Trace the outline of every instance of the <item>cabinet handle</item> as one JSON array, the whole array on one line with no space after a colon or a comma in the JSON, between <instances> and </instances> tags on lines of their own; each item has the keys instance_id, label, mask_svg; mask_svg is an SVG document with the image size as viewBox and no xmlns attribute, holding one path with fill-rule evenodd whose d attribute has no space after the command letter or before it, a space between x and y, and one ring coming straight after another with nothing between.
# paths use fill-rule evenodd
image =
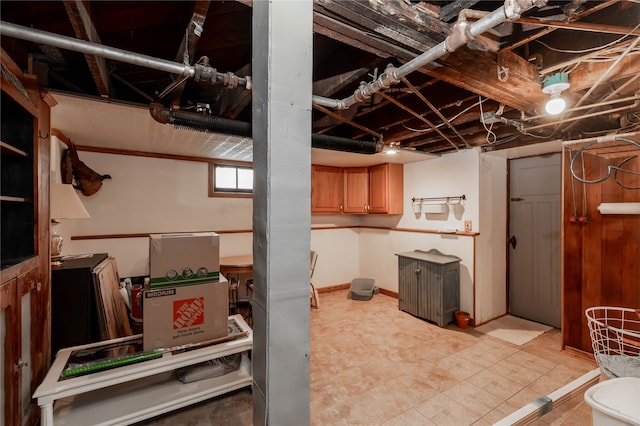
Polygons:
<instances>
[{"instance_id":1,"label":"cabinet handle","mask_svg":"<svg viewBox=\"0 0 640 426\"><path fill-rule=\"evenodd\" d=\"M339 206L339 209L342 213L343 209L343 205L342 202Z\"/></svg>"},{"instance_id":2,"label":"cabinet handle","mask_svg":"<svg viewBox=\"0 0 640 426\"><path fill-rule=\"evenodd\" d=\"M419 268L417 268L413 271L417 274L420 274L421 273L421 269Z\"/></svg>"}]
</instances>

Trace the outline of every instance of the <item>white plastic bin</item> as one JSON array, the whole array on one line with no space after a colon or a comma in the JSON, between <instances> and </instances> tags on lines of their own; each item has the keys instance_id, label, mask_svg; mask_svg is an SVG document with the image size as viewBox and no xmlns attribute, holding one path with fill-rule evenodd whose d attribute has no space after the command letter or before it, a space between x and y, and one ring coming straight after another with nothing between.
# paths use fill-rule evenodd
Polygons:
<instances>
[{"instance_id":1,"label":"white plastic bin","mask_svg":"<svg viewBox=\"0 0 640 426\"><path fill-rule=\"evenodd\" d=\"M631 425L640 426L640 378L632 377L623 377L606 380L588 389L584 395L584 399L592 408L593 425L598 426L614 426Z\"/></svg>"}]
</instances>

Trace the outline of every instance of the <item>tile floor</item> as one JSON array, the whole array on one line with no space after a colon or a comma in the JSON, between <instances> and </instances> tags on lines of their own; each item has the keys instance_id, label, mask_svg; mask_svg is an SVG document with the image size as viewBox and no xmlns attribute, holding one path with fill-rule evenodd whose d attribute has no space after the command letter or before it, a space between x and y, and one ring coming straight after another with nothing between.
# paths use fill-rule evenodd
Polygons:
<instances>
[{"instance_id":1,"label":"tile floor","mask_svg":"<svg viewBox=\"0 0 640 426\"><path fill-rule=\"evenodd\" d=\"M548 394L596 367L595 363L559 350L561 342L560 331L555 329L519 347L468 328L463 331L452 324L443 329L398 310L397 299L379 294L368 302L348 300L347 290L320 294L321 308L311 310L311 374L310 409L311 425L381 425L390 426L411 425L490 425L540 397ZM252 425L251 392L248 388L139 424L158 426ZM591 407L578 395L534 422L538 425L591 425Z\"/></svg>"}]
</instances>

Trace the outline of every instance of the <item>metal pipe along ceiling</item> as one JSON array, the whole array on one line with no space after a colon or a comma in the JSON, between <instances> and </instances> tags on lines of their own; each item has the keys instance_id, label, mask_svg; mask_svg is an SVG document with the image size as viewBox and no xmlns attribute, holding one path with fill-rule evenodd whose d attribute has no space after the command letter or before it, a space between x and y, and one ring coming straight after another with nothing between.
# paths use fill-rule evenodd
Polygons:
<instances>
[{"instance_id":1,"label":"metal pipe along ceiling","mask_svg":"<svg viewBox=\"0 0 640 426\"><path fill-rule=\"evenodd\" d=\"M93 55L131 64L188 77L196 77L200 80L209 82L213 84L224 82L241 85L250 90L251 84L250 77L241 78L229 73L220 73L208 65L200 64L190 65L153 57L91 42L51 33L6 22L0 20L0 34L6 36L74 51Z\"/></svg>"},{"instance_id":2,"label":"metal pipe along ceiling","mask_svg":"<svg viewBox=\"0 0 640 426\"><path fill-rule=\"evenodd\" d=\"M464 10L460 12L458 20L454 26L453 31L445 40L398 68L390 66L375 80L371 83L363 84L349 97L339 100L313 95L312 100L314 104L336 109L347 109L355 104L369 99L372 95L401 81L404 77L443 56L456 50L479 35L508 20L518 19L522 13L536 6L541 7L547 4L547 0L506 0L504 5L469 25L466 18L470 14Z\"/></svg>"}]
</instances>

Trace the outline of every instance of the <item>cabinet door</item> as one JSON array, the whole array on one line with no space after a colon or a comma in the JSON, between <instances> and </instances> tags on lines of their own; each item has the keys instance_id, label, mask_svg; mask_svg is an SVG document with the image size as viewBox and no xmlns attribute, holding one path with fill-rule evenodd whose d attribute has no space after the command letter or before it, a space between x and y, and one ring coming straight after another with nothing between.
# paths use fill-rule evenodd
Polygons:
<instances>
[{"instance_id":1,"label":"cabinet door","mask_svg":"<svg viewBox=\"0 0 640 426\"><path fill-rule=\"evenodd\" d=\"M369 213L390 214L403 214L403 164L388 163L369 167Z\"/></svg>"},{"instance_id":2,"label":"cabinet door","mask_svg":"<svg viewBox=\"0 0 640 426\"><path fill-rule=\"evenodd\" d=\"M38 269L37 267L17 277L17 288L20 306L20 357L17 364L17 373L19 377L19 412L23 425L36 423L39 412L31 397L41 379L35 369L37 363L37 357L43 353L34 353L37 342L41 339L44 332L33 319L37 316L33 309L43 309L38 302L37 284L38 276Z\"/></svg>"},{"instance_id":3,"label":"cabinet door","mask_svg":"<svg viewBox=\"0 0 640 426\"><path fill-rule=\"evenodd\" d=\"M311 213L342 213L343 181L342 169L337 167L321 166L312 165L311 190Z\"/></svg>"},{"instance_id":4,"label":"cabinet door","mask_svg":"<svg viewBox=\"0 0 640 426\"><path fill-rule=\"evenodd\" d=\"M20 338L21 334L19 324L20 312L17 295L17 281L15 278L0 284L0 359L1 363L0 382L2 389L0 405L0 421L4 424L9 425L20 424L19 407L19 399L20 379L18 363L20 358Z\"/></svg>"},{"instance_id":5,"label":"cabinet door","mask_svg":"<svg viewBox=\"0 0 640 426\"><path fill-rule=\"evenodd\" d=\"M415 316L418 315L419 300L418 283L418 277L419 273L418 264L416 260L409 258L400 256L398 257L399 287L399 292L398 296L399 304L399 309Z\"/></svg>"},{"instance_id":6,"label":"cabinet door","mask_svg":"<svg viewBox=\"0 0 640 426\"><path fill-rule=\"evenodd\" d=\"M369 209L369 177L368 168L364 167L360 167L356 168L344 168L344 206L343 211L346 213L367 213Z\"/></svg>"}]
</instances>

